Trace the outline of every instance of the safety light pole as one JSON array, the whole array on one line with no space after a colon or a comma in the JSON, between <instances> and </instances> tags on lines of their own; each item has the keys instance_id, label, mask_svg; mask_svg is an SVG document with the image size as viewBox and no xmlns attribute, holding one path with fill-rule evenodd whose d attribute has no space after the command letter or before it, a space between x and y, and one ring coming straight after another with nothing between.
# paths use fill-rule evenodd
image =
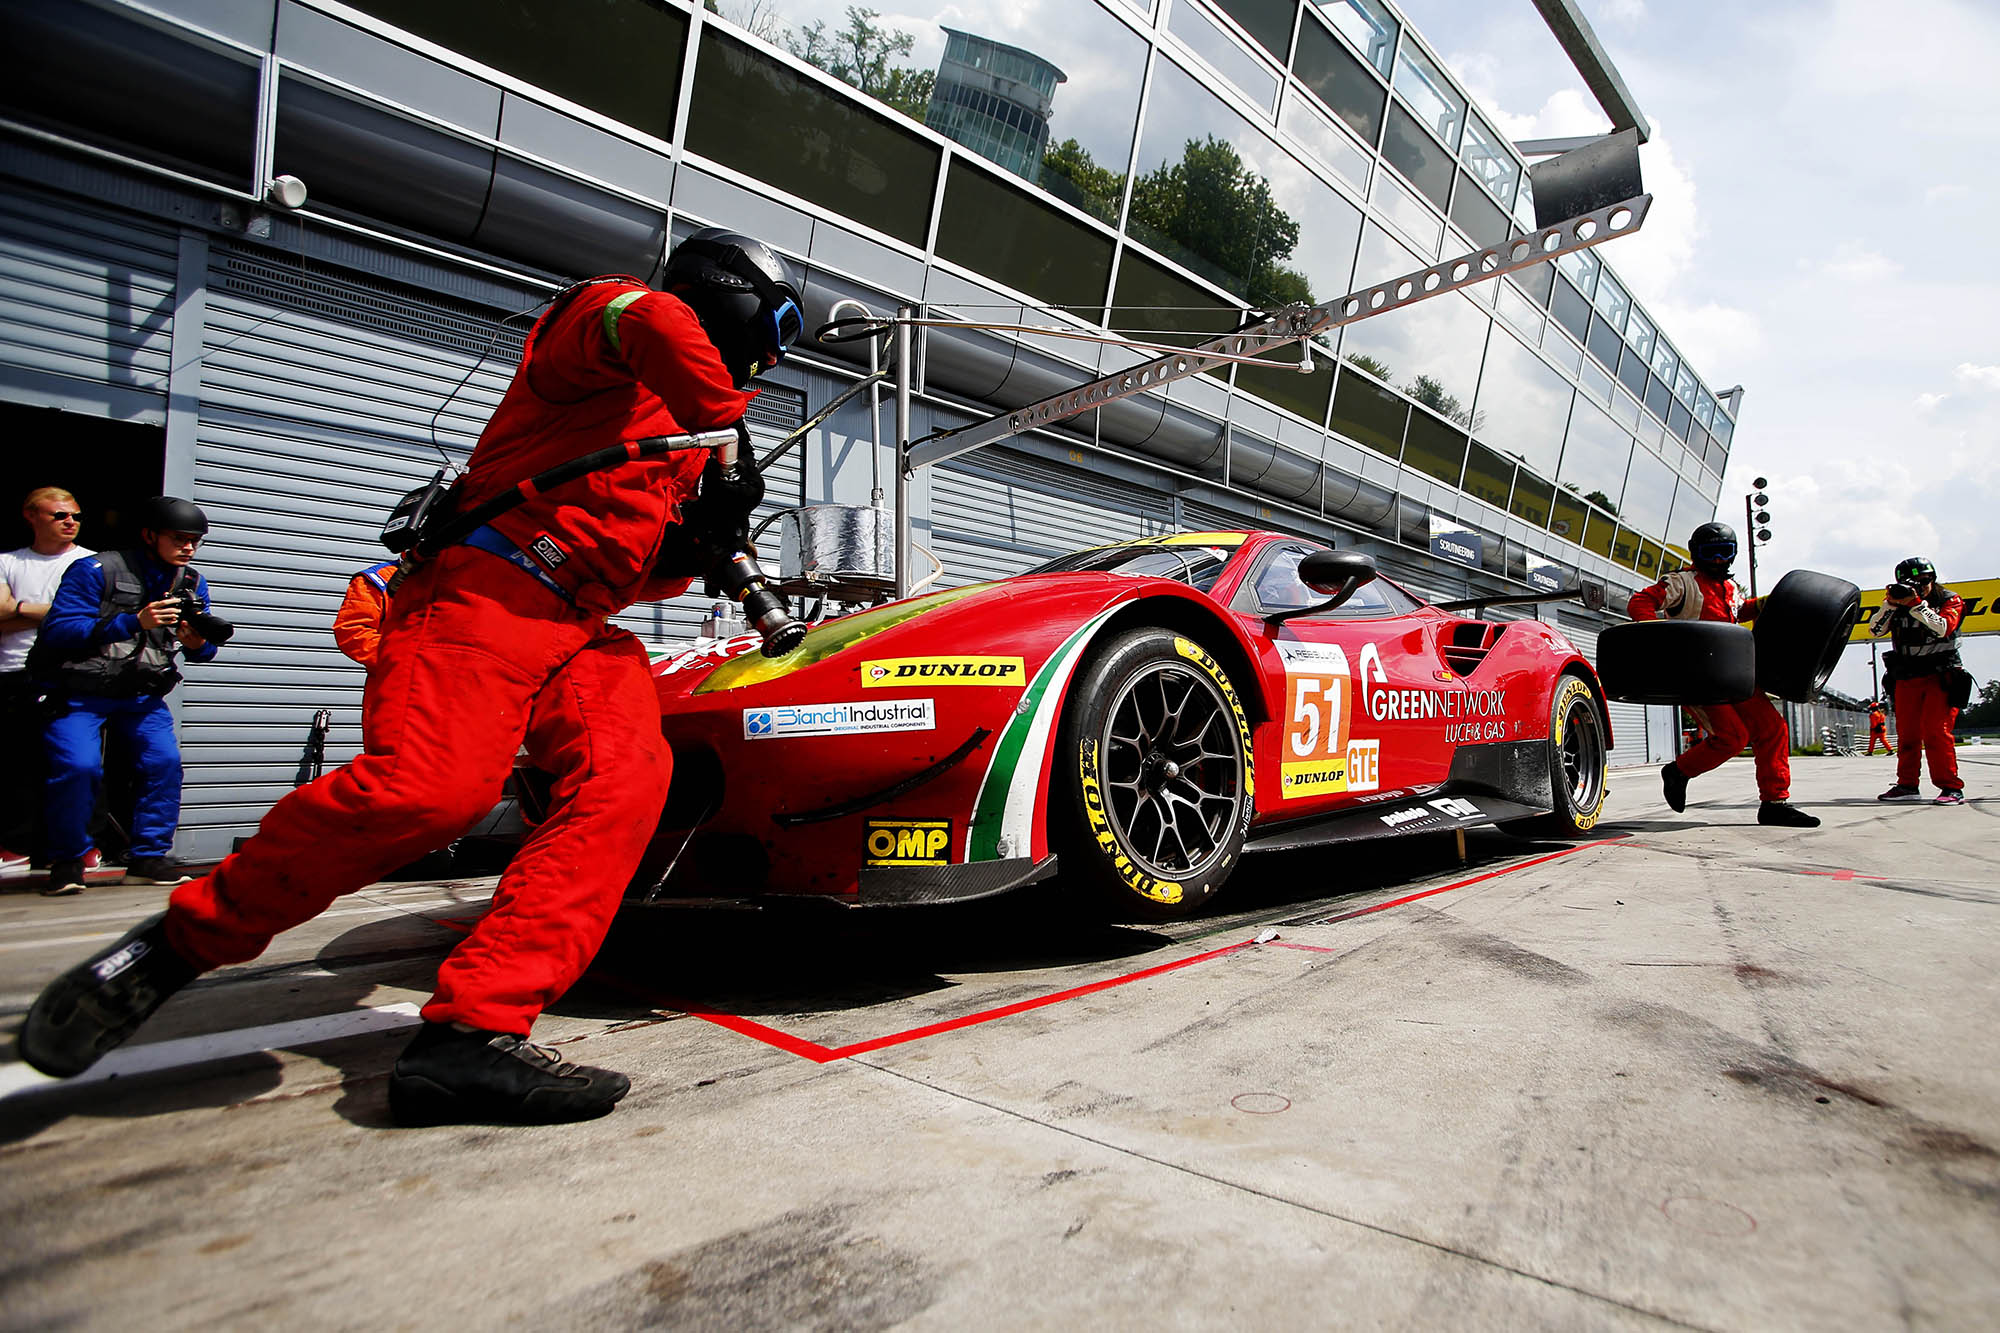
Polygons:
<instances>
[{"instance_id":1,"label":"safety light pole","mask_svg":"<svg viewBox=\"0 0 2000 1333\"><path fill-rule=\"evenodd\" d=\"M1757 599L1756 553L1758 545L1769 542L1772 534L1767 525L1772 515L1763 507L1770 501L1765 491L1769 484L1766 478L1758 477L1753 480L1753 492L1745 496L1746 534L1746 547L1748 554L1749 590L1751 600Z\"/></svg>"}]
</instances>

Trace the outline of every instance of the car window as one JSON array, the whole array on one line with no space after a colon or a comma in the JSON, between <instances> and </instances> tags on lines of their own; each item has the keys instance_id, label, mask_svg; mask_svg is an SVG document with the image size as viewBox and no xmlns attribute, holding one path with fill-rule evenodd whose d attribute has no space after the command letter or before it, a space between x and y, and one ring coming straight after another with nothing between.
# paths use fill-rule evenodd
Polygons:
<instances>
[{"instance_id":1,"label":"car window","mask_svg":"<svg viewBox=\"0 0 2000 1333\"><path fill-rule=\"evenodd\" d=\"M1325 596L1306 586L1299 577L1299 563L1314 547L1282 545L1267 552L1237 600L1239 607L1263 614L1300 609L1326 601ZM1380 577L1357 590L1345 604L1314 618L1353 619L1405 614L1420 604Z\"/></svg>"},{"instance_id":2,"label":"car window","mask_svg":"<svg viewBox=\"0 0 2000 1333\"><path fill-rule=\"evenodd\" d=\"M1055 558L1031 569L1027 573L1070 572L1110 572L1133 576L1163 577L1189 583L1198 590L1207 591L1217 579L1234 551L1223 547L1184 545L1131 545L1093 549Z\"/></svg>"}]
</instances>

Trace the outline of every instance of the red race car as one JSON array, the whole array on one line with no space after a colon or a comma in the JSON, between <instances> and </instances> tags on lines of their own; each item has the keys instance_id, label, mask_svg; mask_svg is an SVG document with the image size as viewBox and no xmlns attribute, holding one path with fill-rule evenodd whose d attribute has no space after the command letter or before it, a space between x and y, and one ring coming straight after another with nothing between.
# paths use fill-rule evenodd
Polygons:
<instances>
[{"instance_id":1,"label":"red race car","mask_svg":"<svg viewBox=\"0 0 2000 1333\"><path fill-rule=\"evenodd\" d=\"M1248 852L1492 824L1572 837L1591 829L1602 809L1610 727L1595 672L1559 630L1537 619L1491 622L1462 614L1517 597L1430 606L1376 573L1370 557L1271 532L1205 532L1141 539L1064 556L1014 578L923 595L819 624L791 654L769 659L751 634L667 656L653 665L676 770L666 812L631 896L655 903L807 896L849 906L944 902L994 895L1063 870L1143 915L1183 916L1208 901Z\"/></svg>"}]
</instances>

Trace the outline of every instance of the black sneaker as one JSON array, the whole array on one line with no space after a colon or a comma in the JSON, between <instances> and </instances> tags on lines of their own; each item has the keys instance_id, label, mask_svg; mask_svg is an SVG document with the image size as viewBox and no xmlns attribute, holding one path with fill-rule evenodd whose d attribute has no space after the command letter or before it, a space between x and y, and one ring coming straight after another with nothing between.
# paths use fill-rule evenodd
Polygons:
<instances>
[{"instance_id":1,"label":"black sneaker","mask_svg":"<svg viewBox=\"0 0 2000 1333\"><path fill-rule=\"evenodd\" d=\"M466 1123L544 1124L591 1119L608 1114L629 1089L629 1080L621 1073L563 1062L552 1052L515 1035L478 1030L464 1031L450 1024L427 1023L395 1062L389 1085L389 1102L395 1122L406 1127Z\"/></svg>"},{"instance_id":2,"label":"black sneaker","mask_svg":"<svg viewBox=\"0 0 2000 1333\"><path fill-rule=\"evenodd\" d=\"M163 857L140 857L129 862L122 882L128 884L175 885L189 881L192 876L183 872Z\"/></svg>"},{"instance_id":3,"label":"black sneaker","mask_svg":"<svg viewBox=\"0 0 2000 1333\"><path fill-rule=\"evenodd\" d=\"M1665 797L1671 809L1676 812L1684 812L1686 805L1686 796L1689 780L1678 768L1676 764L1671 762L1663 766L1662 773Z\"/></svg>"},{"instance_id":4,"label":"black sneaker","mask_svg":"<svg viewBox=\"0 0 2000 1333\"><path fill-rule=\"evenodd\" d=\"M1784 801L1768 801L1761 804L1758 816L1758 824L1807 828L1820 826L1820 819Z\"/></svg>"},{"instance_id":5,"label":"black sneaker","mask_svg":"<svg viewBox=\"0 0 2000 1333\"><path fill-rule=\"evenodd\" d=\"M51 862L46 886L41 891L44 896L71 896L82 893L85 887L83 863L81 858Z\"/></svg>"},{"instance_id":6,"label":"black sneaker","mask_svg":"<svg viewBox=\"0 0 2000 1333\"><path fill-rule=\"evenodd\" d=\"M1896 783L1875 799L1886 802L1911 802L1923 800L1919 787Z\"/></svg>"},{"instance_id":7,"label":"black sneaker","mask_svg":"<svg viewBox=\"0 0 2000 1333\"><path fill-rule=\"evenodd\" d=\"M163 912L151 918L48 985L29 1010L17 1040L21 1058L45 1074L67 1078L81 1073L126 1039L173 994L198 975L199 969L174 952L165 940Z\"/></svg>"}]
</instances>

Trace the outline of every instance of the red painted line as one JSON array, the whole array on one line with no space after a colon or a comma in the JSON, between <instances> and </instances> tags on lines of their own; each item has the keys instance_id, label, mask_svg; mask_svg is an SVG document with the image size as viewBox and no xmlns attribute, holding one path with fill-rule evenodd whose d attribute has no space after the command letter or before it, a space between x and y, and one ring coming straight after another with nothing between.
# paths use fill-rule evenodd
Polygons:
<instances>
[{"instance_id":1,"label":"red painted line","mask_svg":"<svg viewBox=\"0 0 2000 1333\"><path fill-rule=\"evenodd\" d=\"M1336 949L1325 946L1316 946L1291 942L1282 940L1265 941L1266 947L1276 947L1303 951L1336 953Z\"/></svg>"},{"instance_id":2,"label":"red painted line","mask_svg":"<svg viewBox=\"0 0 2000 1333\"><path fill-rule=\"evenodd\" d=\"M1507 875L1590 849L1616 844L1620 839L1613 838L1579 844L1562 850L1481 874L1461 881L1412 894L1368 907L1314 921L1313 925L1333 924L1400 906L1422 899L1454 891L1488 880Z\"/></svg>"},{"instance_id":3,"label":"red painted line","mask_svg":"<svg viewBox=\"0 0 2000 1333\"><path fill-rule=\"evenodd\" d=\"M1826 877L1836 881L1852 881L1858 878L1862 878L1871 880L1880 878L1872 876L1858 876L1856 871L1852 869L1842 869L1833 871L1803 870L1796 872L1803 875L1818 877Z\"/></svg>"}]
</instances>

